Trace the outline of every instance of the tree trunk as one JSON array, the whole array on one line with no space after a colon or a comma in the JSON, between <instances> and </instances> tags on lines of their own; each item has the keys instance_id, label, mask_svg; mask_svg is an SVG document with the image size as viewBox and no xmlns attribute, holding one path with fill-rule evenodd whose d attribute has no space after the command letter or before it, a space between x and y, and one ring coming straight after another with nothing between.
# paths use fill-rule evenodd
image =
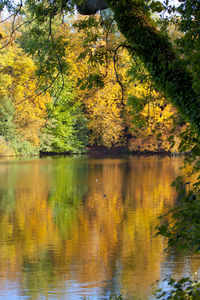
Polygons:
<instances>
[{"instance_id":1,"label":"tree trunk","mask_svg":"<svg viewBox=\"0 0 200 300\"><path fill-rule=\"evenodd\" d=\"M118 28L125 37L134 50L133 55L136 54L143 60L154 81L156 86L159 90L163 91L166 96L177 109L184 118L189 121L192 126L197 130L198 134L200 134L200 104L199 97L192 88L192 77L190 73L187 69L184 63L176 54L171 44L166 36L157 30L155 25L139 2L135 0L107 0L107 3L114 13Z\"/></svg>"}]
</instances>

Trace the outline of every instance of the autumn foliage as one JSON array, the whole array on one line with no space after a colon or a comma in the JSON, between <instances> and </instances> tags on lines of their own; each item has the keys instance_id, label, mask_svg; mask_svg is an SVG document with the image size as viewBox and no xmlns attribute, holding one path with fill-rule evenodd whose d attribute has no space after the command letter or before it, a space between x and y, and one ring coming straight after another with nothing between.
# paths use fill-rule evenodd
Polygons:
<instances>
[{"instance_id":1,"label":"autumn foliage","mask_svg":"<svg viewBox=\"0 0 200 300\"><path fill-rule=\"evenodd\" d=\"M38 76L38 64L41 63L42 68L44 62L40 62L36 53L30 49L34 43L32 27L20 32L16 31L16 36L10 41L9 37L10 23L1 25L0 31L1 35L0 44L1 48L0 57L0 133L8 150L1 151L2 155L12 153L23 154L28 152L33 153L40 150L50 152L64 152L75 153L84 152L87 146L101 145L109 147L123 146L132 151L170 151L170 135L176 125L175 136L180 130L180 126L176 123L178 119L176 111L154 87L153 81L141 62L136 56L134 60L129 54L129 48L125 43L123 36L119 33L113 20L110 16L76 18L69 18L64 24L54 23L54 37L63 45L62 56L63 65L58 61L65 72L56 73L56 69L52 69L52 73L45 78L41 70ZM54 54L53 48L49 54L49 65ZM177 151L177 137L173 151ZM27 35L30 30L30 40L27 40ZM54 56L58 56L57 49Z\"/></svg>"}]
</instances>

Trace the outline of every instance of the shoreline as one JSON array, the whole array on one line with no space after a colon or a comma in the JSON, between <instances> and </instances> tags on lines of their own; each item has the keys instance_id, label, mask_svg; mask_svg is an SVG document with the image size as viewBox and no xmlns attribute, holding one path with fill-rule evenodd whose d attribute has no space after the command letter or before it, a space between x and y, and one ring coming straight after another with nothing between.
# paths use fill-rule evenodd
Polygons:
<instances>
[{"instance_id":1,"label":"shoreline","mask_svg":"<svg viewBox=\"0 0 200 300\"><path fill-rule=\"evenodd\" d=\"M98 146L94 147L87 147L86 152L80 153L60 152L44 152L40 151L39 155L40 157L51 156L60 156L81 155L87 155L90 157L97 157L112 156L112 157L124 155L135 155L148 156L152 156L157 155L175 157L184 156L188 153L177 152L167 151L162 150L154 151L147 151L149 150L141 151L134 151L130 150L125 147L113 147L109 148L102 146Z\"/></svg>"},{"instance_id":2,"label":"shoreline","mask_svg":"<svg viewBox=\"0 0 200 300\"><path fill-rule=\"evenodd\" d=\"M117 157L127 155L148 156L157 156L155 155L174 157L185 156L189 154L188 152L177 152L161 150L155 151L143 150L145 151L139 151L129 150L128 148L124 147L114 147L108 148L104 146L96 146L92 147L87 147L86 150L87 151L74 153L68 152L48 152L40 151L36 154L28 155L20 155L6 154L0 155L0 158L7 158L28 157L41 157L39 158L50 156L62 156L83 155L87 155L90 157Z\"/></svg>"}]
</instances>

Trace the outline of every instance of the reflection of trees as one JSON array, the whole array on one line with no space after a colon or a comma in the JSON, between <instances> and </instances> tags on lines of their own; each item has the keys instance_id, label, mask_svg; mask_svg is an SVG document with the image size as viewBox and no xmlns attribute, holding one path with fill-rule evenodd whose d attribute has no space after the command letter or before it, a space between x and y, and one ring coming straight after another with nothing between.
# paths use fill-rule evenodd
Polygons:
<instances>
[{"instance_id":1,"label":"reflection of trees","mask_svg":"<svg viewBox=\"0 0 200 300\"><path fill-rule=\"evenodd\" d=\"M82 231L77 237L79 241L78 243L81 254L76 256L82 261L80 275L77 280L84 282L110 280L117 275L118 285L123 287L122 290L124 294L132 294L136 289L149 292L151 285L159 278L160 264L164 247L160 239L153 239L154 234L153 229L156 224L156 219L163 210L166 202L172 201L172 192L170 185L178 170L179 160L174 164L170 158L160 159L152 158L132 158L129 160L116 160L91 161L89 169L89 191L87 196L87 200L84 206L79 227ZM120 269L116 274L117 264L120 264Z\"/></svg>"},{"instance_id":2,"label":"reflection of trees","mask_svg":"<svg viewBox=\"0 0 200 300\"><path fill-rule=\"evenodd\" d=\"M10 197L6 197L2 199L1 204L4 203L5 207L1 207L1 213L0 232L2 233L1 238L0 261L0 265L1 285L3 279L9 279L15 281L20 279L22 287L25 281L26 282L29 275L33 277L32 284L32 289L34 290L37 280L44 283L42 272L37 272L37 276L34 277L35 273L31 271L31 267L27 271L27 266L31 260L32 270L41 260L41 254L45 257L47 248L54 240L54 245L58 242L57 233L53 222L51 209L47 204L48 183L44 175L41 171L39 162L36 162L30 165L25 163L20 165L16 164L8 166L7 173L7 178L15 177L12 187L13 193ZM13 209L8 215L7 211L7 207L10 201L14 202ZM4 192L6 186L1 185L1 188Z\"/></svg>"},{"instance_id":3,"label":"reflection of trees","mask_svg":"<svg viewBox=\"0 0 200 300\"><path fill-rule=\"evenodd\" d=\"M122 234L122 246L121 248L123 260L123 267L121 273L121 282L126 296L130 295L135 291L138 296L144 297L144 293L148 294L152 286L160 276L160 263L162 259L164 246L160 238L152 238L155 234L154 229L156 225L158 216L163 213L166 205L172 205L173 199L173 192L170 185L178 171L180 160L176 163L167 157L160 159L158 157L144 158L141 157L136 160L130 159L129 174L127 178L127 196L126 201L128 209L123 225Z\"/></svg>"},{"instance_id":4,"label":"reflection of trees","mask_svg":"<svg viewBox=\"0 0 200 300\"><path fill-rule=\"evenodd\" d=\"M14 173L16 178L11 185L14 197L11 213L1 204L6 203L3 192L0 196L0 229L1 234L0 263L1 284L4 279L16 280L20 281L21 288L27 289L27 295L34 295L47 294L50 289L62 294L62 289L66 280L72 280L81 284L87 284L87 288L97 287L104 290L116 290L112 282L114 278L124 295L130 296L138 289L138 295L145 296L145 291L151 290L151 285L159 278L164 246L160 238L153 239L155 225L157 216L164 211L166 205L172 205L172 190L168 187L177 174L180 161L167 158L141 158L133 157L129 159L117 159L89 160L88 164L82 159L69 158L52 161L35 161L30 165L18 165L18 171ZM5 189L6 185L2 186L0 182L0 191ZM7 171L9 175L12 170L12 165Z\"/></svg>"},{"instance_id":5,"label":"reflection of trees","mask_svg":"<svg viewBox=\"0 0 200 300\"><path fill-rule=\"evenodd\" d=\"M73 224L76 222L77 214L81 204L84 202L84 198L87 191L87 177L88 167L84 160L78 159L74 159L67 158L60 160L58 164L54 164L52 170L52 177L51 190L48 199L48 201L51 206L53 210L54 220L59 229L59 232L62 238L65 239L67 235L73 235Z\"/></svg>"},{"instance_id":6,"label":"reflection of trees","mask_svg":"<svg viewBox=\"0 0 200 300\"><path fill-rule=\"evenodd\" d=\"M104 161L96 163L90 160L89 171L89 184L88 193L83 208L79 215L79 221L77 231L79 232L73 237L73 241L76 241L75 255L79 265L79 269L77 273L77 280L80 282L102 282L108 280L112 280L114 264L118 253L119 231L120 233L119 227L123 219L124 209L122 204L121 189L121 174L118 162L111 163Z\"/></svg>"},{"instance_id":7,"label":"reflection of trees","mask_svg":"<svg viewBox=\"0 0 200 300\"><path fill-rule=\"evenodd\" d=\"M0 239L1 246L0 251L0 266L1 286L3 286L3 280L9 279L15 281L20 281L21 288L27 289L29 294L38 294L49 290L49 285L59 283L59 277L60 271L57 271L56 264L56 256L62 253L64 242L61 237L60 223L57 222L59 205L54 203L54 190L59 203L62 203L63 208L62 211L65 216L72 213L72 208L78 196L82 197L79 189L76 194L73 188L73 184L77 185L77 178L80 174L80 168L77 168L76 160L71 160L70 166L66 161L63 163L53 164L47 160L42 162L34 160L33 162L9 165L3 174L7 181L0 181ZM63 175L62 170L65 169L63 181L59 181L58 174ZM67 200L69 205L69 212L65 209L67 206ZM8 209L10 206L10 202L13 203L12 210ZM10 183L11 177L16 178ZM61 215L59 221L62 221L63 215ZM49 192L51 189L51 196Z\"/></svg>"}]
</instances>

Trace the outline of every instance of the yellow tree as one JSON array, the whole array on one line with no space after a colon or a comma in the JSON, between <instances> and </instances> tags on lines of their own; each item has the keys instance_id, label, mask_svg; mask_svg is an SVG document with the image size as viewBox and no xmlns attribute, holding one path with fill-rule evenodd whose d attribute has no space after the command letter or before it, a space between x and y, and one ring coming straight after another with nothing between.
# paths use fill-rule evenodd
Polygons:
<instances>
[{"instance_id":1,"label":"yellow tree","mask_svg":"<svg viewBox=\"0 0 200 300\"><path fill-rule=\"evenodd\" d=\"M170 148L169 137L174 124L173 117L177 111L169 105L162 95L155 90L153 83L148 73L141 62L138 58L131 59L128 51L130 47L124 43L124 38L116 30L113 20L108 18L103 19L99 16L81 17L75 24L75 30L70 27L71 23L65 24L62 28L65 34L68 44L66 51L66 59L72 71L71 77L78 87L77 94L84 105L86 115L89 121L88 123L90 144L104 145L109 147L119 145L123 145L127 140L127 134L129 134L129 146L131 150L168 151ZM127 107L128 97L131 106Z\"/></svg>"},{"instance_id":2,"label":"yellow tree","mask_svg":"<svg viewBox=\"0 0 200 300\"><path fill-rule=\"evenodd\" d=\"M50 97L48 93L45 95L37 92L37 82L35 76L35 66L33 60L25 54L23 50L14 42L13 42L2 48L0 55L0 98L2 104L2 99L8 98L12 100L15 108L15 112L14 121L18 131L23 140L29 141L34 145L39 145L39 138L40 128L44 125L46 112L46 108L45 104L50 101ZM3 41L4 35L6 39L6 32L5 28L0 28L1 35ZM10 24L6 25L10 27ZM0 46L2 46L2 42Z\"/></svg>"},{"instance_id":3,"label":"yellow tree","mask_svg":"<svg viewBox=\"0 0 200 300\"><path fill-rule=\"evenodd\" d=\"M116 69L113 62L114 52L114 39L119 42L124 39L120 36L116 37L112 27L112 19L104 28L100 28L99 23L103 21L98 17L89 18L81 17L79 21L75 23L75 29L70 25L75 21L73 20L61 26L60 32L65 35L67 44L66 51L66 60L69 66L71 79L75 83L76 87L77 98L82 101L85 113L88 119L89 139L90 144L104 145L109 147L122 144L125 125L124 117L122 115L126 101L122 101L122 89L116 77ZM118 65L128 58L127 52L123 51L123 55L120 54L118 58ZM125 68L119 72L125 74L127 69ZM93 26L88 28L88 22L92 22ZM121 80L122 74L117 74ZM124 75L123 82L126 81Z\"/></svg>"}]
</instances>

